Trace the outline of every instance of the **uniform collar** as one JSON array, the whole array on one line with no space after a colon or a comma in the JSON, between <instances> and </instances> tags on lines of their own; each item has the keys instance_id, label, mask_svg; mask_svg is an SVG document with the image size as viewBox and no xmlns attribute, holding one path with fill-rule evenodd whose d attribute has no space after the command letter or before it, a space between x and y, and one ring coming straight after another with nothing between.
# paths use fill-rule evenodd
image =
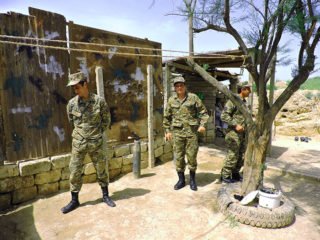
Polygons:
<instances>
[{"instance_id":1,"label":"uniform collar","mask_svg":"<svg viewBox=\"0 0 320 240\"><path fill-rule=\"evenodd\" d=\"M94 95L90 92L89 91L89 95L87 100L83 100L85 99L79 97L78 95L77 97L77 102L80 103L90 103L94 101Z\"/></svg>"}]
</instances>

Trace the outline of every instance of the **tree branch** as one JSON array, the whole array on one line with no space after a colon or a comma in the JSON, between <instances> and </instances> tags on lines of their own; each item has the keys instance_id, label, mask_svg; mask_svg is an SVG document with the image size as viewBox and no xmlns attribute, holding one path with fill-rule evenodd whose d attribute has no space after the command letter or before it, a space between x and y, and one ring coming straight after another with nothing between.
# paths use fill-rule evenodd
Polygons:
<instances>
[{"instance_id":1,"label":"tree branch","mask_svg":"<svg viewBox=\"0 0 320 240\"><path fill-rule=\"evenodd\" d=\"M228 33L227 29L219 26L217 25L215 25L207 23L206 22L207 26L203 28L193 28L194 32L194 33L198 33L203 32L209 30L214 30L220 32L224 32Z\"/></svg>"},{"instance_id":2,"label":"tree branch","mask_svg":"<svg viewBox=\"0 0 320 240\"><path fill-rule=\"evenodd\" d=\"M232 35L238 43L240 47L245 54L246 55L248 55L248 49L246 45L240 35L237 31L238 30L234 29L230 22L230 4L229 0L225 0L225 5L224 20L228 33Z\"/></svg>"},{"instance_id":3,"label":"tree branch","mask_svg":"<svg viewBox=\"0 0 320 240\"><path fill-rule=\"evenodd\" d=\"M250 113L249 112L242 101L234 94L224 85L220 83L217 79L212 76L196 63L194 61L192 58L187 58L186 61L189 66L193 68L196 72L200 74L204 80L208 82L228 97L238 108L245 117L247 123L252 124L253 124L253 120Z\"/></svg>"}]
</instances>

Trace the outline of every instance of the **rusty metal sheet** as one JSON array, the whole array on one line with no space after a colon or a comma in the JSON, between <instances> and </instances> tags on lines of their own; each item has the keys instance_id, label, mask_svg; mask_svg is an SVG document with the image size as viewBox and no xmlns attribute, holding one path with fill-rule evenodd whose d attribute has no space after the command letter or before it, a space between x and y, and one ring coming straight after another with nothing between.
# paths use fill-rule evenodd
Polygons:
<instances>
[{"instance_id":1,"label":"rusty metal sheet","mask_svg":"<svg viewBox=\"0 0 320 240\"><path fill-rule=\"evenodd\" d=\"M117 53L128 53L157 54L161 56L161 52L139 49L139 47L161 49L161 44L159 43L120 34L69 23L69 29L70 41L108 44L117 46L86 46L74 43L69 44L71 48L75 48L90 49L108 52L104 53L96 53L70 52L70 71L73 73L81 70L89 76L90 82L89 84L92 91L96 92L95 73L95 67L100 65L103 69L104 89L106 100L111 110L112 120L112 126L108 133L108 140L114 142L125 142L132 131L133 131L143 138L147 138L147 64L153 65L154 71L154 108L155 120L154 127L159 134L162 130L162 115L163 111L162 106L163 99L162 92L162 72L161 57L139 56L127 56L117 55ZM118 46L134 46L134 48L122 48Z\"/></svg>"}]
</instances>

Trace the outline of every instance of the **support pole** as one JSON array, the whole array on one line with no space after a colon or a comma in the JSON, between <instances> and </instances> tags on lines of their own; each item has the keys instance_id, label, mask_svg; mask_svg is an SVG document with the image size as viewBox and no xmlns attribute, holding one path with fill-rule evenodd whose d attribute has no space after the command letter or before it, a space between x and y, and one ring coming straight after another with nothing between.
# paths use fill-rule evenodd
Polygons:
<instances>
[{"instance_id":1,"label":"support pole","mask_svg":"<svg viewBox=\"0 0 320 240\"><path fill-rule=\"evenodd\" d=\"M170 95L170 86L171 88L170 79L170 69L167 63L165 65L165 72L163 84L163 88L164 94L163 92L164 100L164 109L166 109L168 100Z\"/></svg>"},{"instance_id":2,"label":"support pole","mask_svg":"<svg viewBox=\"0 0 320 240\"><path fill-rule=\"evenodd\" d=\"M155 166L154 151L154 136L153 117L153 70L152 65L148 65L147 68L147 86L148 102L147 106L148 110L148 164L149 168L153 168Z\"/></svg>"},{"instance_id":3,"label":"support pole","mask_svg":"<svg viewBox=\"0 0 320 240\"><path fill-rule=\"evenodd\" d=\"M95 69L96 78L96 82L97 94L104 99L105 99L104 89L103 74L103 68L99 66L98 65ZM103 141L102 146L106 159L106 169L108 177L108 182L109 180L109 161L107 153L107 132L105 131L102 136L103 136Z\"/></svg>"}]
</instances>

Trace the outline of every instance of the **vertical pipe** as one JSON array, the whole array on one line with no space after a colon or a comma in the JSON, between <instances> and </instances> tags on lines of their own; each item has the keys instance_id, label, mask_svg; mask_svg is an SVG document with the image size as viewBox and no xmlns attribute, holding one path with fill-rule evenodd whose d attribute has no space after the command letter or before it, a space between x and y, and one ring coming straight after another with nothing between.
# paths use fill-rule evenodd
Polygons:
<instances>
[{"instance_id":1,"label":"vertical pipe","mask_svg":"<svg viewBox=\"0 0 320 240\"><path fill-rule=\"evenodd\" d=\"M147 105L148 111L148 164L149 168L153 168L155 166L154 153L154 141L153 114L153 70L152 65L148 65L147 68L147 83L148 103L148 107Z\"/></svg>"},{"instance_id":2,"label":"vertical pipe","mask_svg":"<svg viewBox=\"0 0 320 240\"><path fill-rule=\"evenodd\" d=\"M141 169L140 165L141 161L141 152L140 141L139 139L135 139L134 141L133 158L133 174L135 179L136 179L140 178L141 173Z\"/></svg>"}]
</instances>

